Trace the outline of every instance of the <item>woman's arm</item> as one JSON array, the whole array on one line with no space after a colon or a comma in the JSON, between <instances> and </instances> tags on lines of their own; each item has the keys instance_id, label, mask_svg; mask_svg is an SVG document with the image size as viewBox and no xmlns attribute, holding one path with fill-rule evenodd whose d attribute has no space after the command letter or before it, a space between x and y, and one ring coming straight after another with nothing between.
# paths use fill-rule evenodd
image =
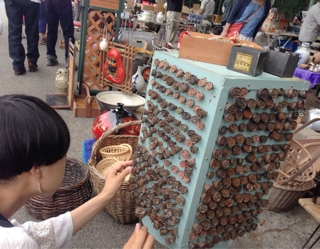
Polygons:
<instances>
[{"instance_id":1,"label":"woman's arm","mask_svg":"<svg viewBox=\"0 0 320 249\"><path fill-rule=\"evenodd\" d=\"M79 207L70 212L71 214L73 222L73 235L79 230L96 215L104 208L110 203L110 202L116 194L126 176L131 172L132 161L128 161L126 162L120 162L115 164L108 172L106 179L107 186L105 185L101 193L88 201Z\"/></svg>"},{"instance_id":2,"label":"woman's arm","mask_svg":"<svg viewBox=\"0 0 320 249\"><path fill-rule=\"evenodd\" d=\"M226 37L229 29L231 25L231 23L226 23L222 32L220 35L220 36L225 37Z\"/></svg>"}]
</instances>

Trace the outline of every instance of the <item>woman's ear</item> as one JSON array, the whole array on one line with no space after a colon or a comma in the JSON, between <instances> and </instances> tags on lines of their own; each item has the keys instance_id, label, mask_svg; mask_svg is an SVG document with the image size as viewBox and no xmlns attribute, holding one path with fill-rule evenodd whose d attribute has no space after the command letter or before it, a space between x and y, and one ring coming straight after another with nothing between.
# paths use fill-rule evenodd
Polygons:
<instances>
[{"instance_id":1,"label":"woman's ear","mask_svg":"<svg viewBox=\"0 0 320 249\"><path fill-rule=\"evenodd\" d=\"M38 178L41 178L41 165L40 167L38 166L33 166L30 171L30 173Z\"/></svg>"}]
</instances>

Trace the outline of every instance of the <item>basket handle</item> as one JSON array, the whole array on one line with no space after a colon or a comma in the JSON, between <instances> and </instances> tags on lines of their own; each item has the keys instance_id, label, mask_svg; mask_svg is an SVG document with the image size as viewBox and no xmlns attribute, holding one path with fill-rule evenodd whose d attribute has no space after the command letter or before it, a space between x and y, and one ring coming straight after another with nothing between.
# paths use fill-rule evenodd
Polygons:
<instances>
[{"instance_id":1,"label":"basket handle","mask_svg":"<svg viewBox=\"0 0 320 249\"><path fill-rule=\"evenodd\" d=\"M95 142L95 146L93 148L92 154L95 153L97 153L98 149L99 147L100 149L100 145L104 140L105 138L114 132L121 129L131 125L137 125L142 123L141 119L136 121L134 121L122 123L103 133L103 135Z\"/></svg>"},{"instance_id":2,"label":"basket handle","mask_svg":"<svg viewBox=\"0 0 320 249\"><path fill-rule=\"evenodd\" d=\"M298 133L300 131L309 125L317 121L320 121L320 118L316 118L311 120L310 120L295 130L293 133L294 134Z\"/></svg>"},{"instance_id":3,"label":"basket handle","mask_svg":"<svg viewBox=\"0 0 320 249\"><path fill-rule=\"evenodd\" d=\"M280 185L283 185L290 182L291 181L299 175L313 164L320 156L320 151L314 155L311 160L310 160L303 165L296 173L291 176L286 180L280 183Z\"/></svg>"}]
</instances>

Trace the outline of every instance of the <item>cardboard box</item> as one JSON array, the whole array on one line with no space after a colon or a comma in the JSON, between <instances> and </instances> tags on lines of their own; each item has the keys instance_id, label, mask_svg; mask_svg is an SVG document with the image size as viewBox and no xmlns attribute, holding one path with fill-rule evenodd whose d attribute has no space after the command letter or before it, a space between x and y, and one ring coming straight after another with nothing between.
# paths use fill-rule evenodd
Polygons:
<instances>
[{"instance_id":1,"label":"cardboard box","mask_svg":"<svg viewBox=\"0 0 320 249\"><path fill-rule=\"evenodd\" d=\"M253 42L246 41L242 41L238 44L231 43L227 42L228 38L224 38L225 41L218 41L221 39L209 40L203 38L212 38L212 35L194 32L189 32L192 36L185 35L183 36L180 47L179 58L187 59L209 63L214 64L226 66L228 62L232 47L237 46L243 45L253 47L260 50L264 50L262 47ZM198 49L200 48L207 48L205 49Z\"/></svg>"},{"instance_id":2,"label":"cardboard box","mask_svg":"<svg viewBox=\"0 0 320 249\"><path fill-rule=\"evenodd\" d=\"M192 9L187 8L189 7L183 6L182 11L183 14L190 14L192 11Z\"/></svg>"},{"instance_id":3,"label":"cardboard box","mask_svg":"<svg viewBox=\"0 0 320 249\"><path fill-rule=\"evenodd\" d=\"M269 29L274 28L276 30L278 29L279 21L281 20L275 19L266 18L263 24L262 25L261 30L264 31L269 31Z\"/></svg>"},{"instance_id":4,"label":"cardboard box","mask_svg":"<svg viewBox=\"0 0 320 249\"><path fill-rule=\"evenodd\" d=\"M235 46L233 47L232 47L227 67L230 70L238 72L244 74L252 76L256 76L261 75L264 70L267 60L268 55L268 51L262 51L254 48L241 46L239 47Z\"/></svg>"},{"instance_id":5,"label":"cardboard box","mask_svg":"<svg viewBox=\"0 0 320 249\"><path fill-rule=\"evenodd\" d=\"M200 4L193 4L193 10L199 10L200 8Z\"/></svg>"},{"instance_id":6,"label":"cardboard box","mask_svg":"<svg viewBox=\"0 0 320 249\"><path fill-rule=\"evenodd\" d=\"M157 0L157 4L154 5L159 8L163 8L165 1L163 0Z\"/></svg>"},{"instance_id":7,"label":"cardboard box","mask_svg":"<svg viewBox=\"0 0 320 249\"><path fill-rule=\"evenodd\" d=\"M141 7L142 10L146 10L153 11L154 9L153 5L148 5L142 4Z\"/></svg>"},{"instance_id":8,"label":"cardboard box","mask_svg":"<svg viewBox=\"0 0 320 249\"><path fill-rule=\"evenodd\" d=\"M154 7L154 12L156 13L163 12L161 13L165 14L165 10L162 6L162 8L158 7Z\"/></svg>"},{"instance_id":9,"label":"cardboard box","mask_svg":"<svg viewBox=\"0 0 320 249\"><path fill-rule=\"evenodd\" d=\"M133 9L134 7L134 0L127 0L127 8L129 9Z\"/></svg>"}]
</instances>

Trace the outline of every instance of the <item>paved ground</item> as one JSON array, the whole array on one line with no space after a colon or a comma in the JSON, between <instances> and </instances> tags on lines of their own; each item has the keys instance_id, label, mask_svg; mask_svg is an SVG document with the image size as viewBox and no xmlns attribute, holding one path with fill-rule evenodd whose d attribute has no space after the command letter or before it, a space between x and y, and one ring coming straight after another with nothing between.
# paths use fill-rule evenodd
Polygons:
<instances>
[{"instance_id":1,"label":"paved ground","mask_svg":"<svg viewBox=\"0 0 320 249\"><path fill-rule=\"evenodd\" d=\"M297 204L291 211L280 213L265 211L262 215L261 219L266 220L265 225L239 239L235 240L231 248L295 248L300 248L316 227L317 222L303 209ZM54 82L56 70L61 67L64 67L64 63L54 67L47 67L45 55L46 49L44 45L39 45L41 56L39 62L39 71L35 73L28 73L22 76L13 76L11 61L8 54L7 25L4 9L0 7L0 13L4 22L4 33L0 37L0 95L16 93L27 94L37 96L44 100L46 94L55 92L55 87ZM112 219L107 212L101 211L97 216L74 236L70 248L121 248L130 235L135 225L123 225L119 224ZM68 110L60 110L59 113L67 123L70 129L71 135L71 146L68 156L81 160L81 145L84 140L92 137L91 132L91 126L93 119L79 118L74 118L72 112ZM12 217L20 222L24 222L30 220L34 220L23 207ZM319 138L319 134L311 130L307 130L298 136L301 138ZM318 100L311 94L309 106L317 108L320 108L320 104L316 102ZM63 51L57 47L59 61L64 62ZM157 243L156 248L163 247ZM320 248L319 244L314 248ZM76 33L78 39L80 34Z\"/></svg>"}]
</instances>

